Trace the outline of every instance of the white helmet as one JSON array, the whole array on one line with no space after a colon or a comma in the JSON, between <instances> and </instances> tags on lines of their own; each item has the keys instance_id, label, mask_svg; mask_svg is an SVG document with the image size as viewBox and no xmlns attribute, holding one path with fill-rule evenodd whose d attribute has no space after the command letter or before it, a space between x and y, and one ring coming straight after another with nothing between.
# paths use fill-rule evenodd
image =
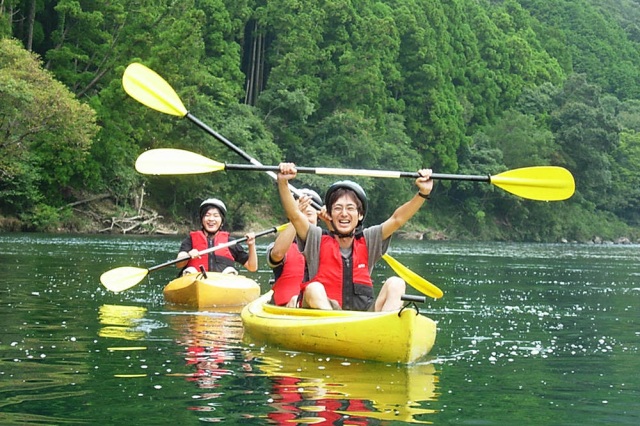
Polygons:
<instances>
[{"instance_id":1,"label":"white helmet","mask_svg":"<svg viewBox=\"0 0 640 426\"><path fill-rule=\"evenodd\" d=\"M206 213L209 209L209 208L213 207L217 208L220 212L224 220L226 215L227 211L225 204L220 200L216 198L210 198L203 201L200 205L199 210L199 215L201 220Z\"/></svg>"},{"instance_id":2,"label":"white helmet","mask_svg":"<svg viewBox=\"0 0 640 426\"><path fill-rule=\"evenodd\" d=\"M307 188L302 188L297 191L303 195L309 196L319 207L322 207L323 203L321 198L318 193L311 189Z\"/></svg>"}]
</instances>

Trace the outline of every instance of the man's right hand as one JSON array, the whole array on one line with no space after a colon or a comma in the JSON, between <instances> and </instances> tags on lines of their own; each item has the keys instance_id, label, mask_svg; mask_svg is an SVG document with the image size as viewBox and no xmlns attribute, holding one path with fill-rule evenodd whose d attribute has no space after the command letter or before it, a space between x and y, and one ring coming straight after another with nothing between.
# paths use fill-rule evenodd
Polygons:
<instances>
[{"instance_id":1,"label":"man's right hand","mask_svg":"<svg viewBox=\"0 0 640 426\"><path fill-rule=\"evenodd\" d=\"M280 171L278 174L278 180L282 179L287 181L291 180L295 178L297 174L297 171L294 163L280 163L279 167Z\"/></svg>"}]
</instances>

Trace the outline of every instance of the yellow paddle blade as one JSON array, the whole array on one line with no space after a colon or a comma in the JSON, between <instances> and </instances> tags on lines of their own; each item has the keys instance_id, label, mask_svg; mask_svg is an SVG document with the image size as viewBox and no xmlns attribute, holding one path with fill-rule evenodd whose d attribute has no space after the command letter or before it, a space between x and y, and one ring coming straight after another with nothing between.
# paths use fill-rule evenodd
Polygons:
<instances>
[{"instance_id":1,"label":"yellow paddle blade","mask_svg":"<svg viewBox=\"0 0 640 426\"><path fill-rule=\"evenodd\" d=\"M153 71L140 63L132 63L126 69L123 75L122 82L124 90L133 98L148 107L167 114L184 117L188 112L180 99L174 90L163 78Z\"/></svg>"},{"instance_id":2,"label":"yellow paddle blade","mask_svg":"<svg viewBox=\"0 0 640 426\"><path fill-rule=\"evenodd\" d=\"M561 167L553 166L538 166L524 168L514 169L491 177L489 182L509 192L527 199L546 201L557 201L567 199L573 195L575 191L575 183L572 174L567 170Z\"/></svg>"},{"instance_id":3,"label":"yellow paddle blade","mask_svg":"<svg viewBox=\"0 0 640 426\"><path fill-rule=\"evenodd\" d=\"M287 228L290 224L291 223L285 223L276 227L276 231L277 233L281 232Z\"/></svg>"},{"instance_id":4,"label":"yellow paddle blade","mask_svg":"<svg viewBox=\"0 0 640 426\"><path fill-rule=\"evenodd\" d=\"M158 175L171 175L190 174L207 173L225 170L225 165L195 153L186 150L167 148L153 149L143 152L136 160L135 167L138 172L143 174Z\"/></svg>"},{"instance_id":5,"label":"yellow paddle blade","mask_svg":"<svg viewBox=\"0 0 640 426\"><path fill-rule=\"evenodd\" d=\"M101 283L109 290L115 292L120 292L130 288L138 284L148 273L149 270L135 267L119 267L103 273L100 278Z\"/></svg>"},{"instance_id":6,"label":"yellow paddle blade","mask_svg":"<svg viewBox=\"0 0 640 426\"><path fill-rule=\"evenodd\" d=\"M388 254L384 254L382 257L394 271L395 273L412 287L426 295L437 299L443 296L442 290L406 267Z\"/></svg>"}]
</instances>

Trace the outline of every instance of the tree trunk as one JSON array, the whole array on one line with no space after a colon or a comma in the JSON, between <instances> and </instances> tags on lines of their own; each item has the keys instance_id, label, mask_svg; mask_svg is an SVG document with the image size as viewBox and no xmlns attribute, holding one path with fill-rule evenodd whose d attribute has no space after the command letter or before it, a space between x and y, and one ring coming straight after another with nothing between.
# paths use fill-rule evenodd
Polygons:
<instances>
[{"instance_id":1,"label":"tree trunk","mask_svg":"<svg viewBox=\"0 0 640 426\"><path fill-rule=\"evenodd\" d=\"M31 0L27 24L27 35L26 48L28 51L32 51L33 39L33 34L35 21L36 9L36 0Z\"/></svg>"}]
</instances>

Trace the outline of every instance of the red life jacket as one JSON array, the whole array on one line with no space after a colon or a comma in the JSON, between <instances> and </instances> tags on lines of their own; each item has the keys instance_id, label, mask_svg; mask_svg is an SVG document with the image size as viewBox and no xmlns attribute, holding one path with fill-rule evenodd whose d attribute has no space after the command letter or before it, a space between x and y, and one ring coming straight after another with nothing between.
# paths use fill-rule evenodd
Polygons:
<instances>
[{"instance_id":1,"label":"red life jacket","mask_svg":"<svg viewBox=\"0 0 640 426\"><path fill-rule=\"evenodd\" d=\"M292 297L300 293L301 285L304 279L305 269L305 261L304 257L300 252L297 246L296 241L288 248L281 272L274 284L272 288L274 292L273 297L275 305L286 305Z\"/></svg>"},{"instance_id":2,"label":"red life jacket","mask_svg":"<svg viewBox=\"0 0 640 426\"><path fill-rule=\"evenodd\" d=\"M212 270L209 267L209 256L214 256L214 265L215 271L211 272L222 272L226 267L234 265L234 258L228 247L226 247L211 253L203 254L200 258L194 258L190 259L185 267L192 266L199 270L202 264L207 272ZM201 251L209 248L207 237L201 229L200 231L194 231L190 233L193 248ZM212 247L229 242L229 233L224 231L218 231L215 235Z\"/></svg>"},{"instance_id":3,"label":"red life jacket","mask_svg":"<svg viewBox=\"0 0 640 426\"><path fill-rule=\"evenodd\" d=\"M373 292L373 283L369 273L368 256L368 250L364 236L356 234L352 246L352 254L350 260L350 270L345 270L339 244L335 238L328 234L323 234L321 238L318 271L317 275L302 285L303 290L311 282L319 282L323 284L328 297L337 301L343 309L352 309L352 302L346 299L359 292L355 288L362 286L370 288L369 297Z\"/></svg>"}]
</instances>

